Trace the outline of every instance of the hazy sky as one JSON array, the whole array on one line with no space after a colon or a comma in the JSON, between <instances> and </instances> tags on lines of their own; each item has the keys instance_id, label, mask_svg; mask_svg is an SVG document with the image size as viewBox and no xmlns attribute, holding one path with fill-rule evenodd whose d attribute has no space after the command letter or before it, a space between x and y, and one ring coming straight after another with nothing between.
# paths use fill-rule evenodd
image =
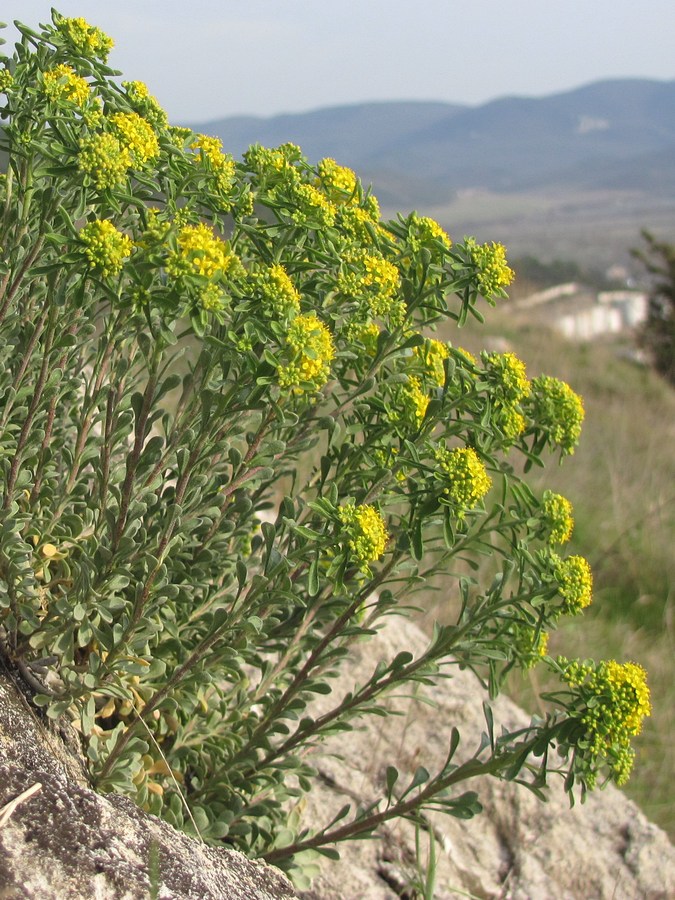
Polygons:
<instances>
[{"instance_id":1,"label":"hazy sky","mask_svg":"<svg viewBox=\"0 0 675 900\"><path fill-rule=\"evenodd\" d=\"M199 122L234 114L270 115L370 100L419 99L475 104L506 95L537 96L565 90L599 79L622 77L675 78L675 2L668 0L538 0L296 0L28 0L3 0L0 14L8 23L17 18L30 25L49 20L51 5L69 16L82 16L114 37L116 46L108 61L128 78L145 81L175 122Z\"/></svg>"}]
</instances>

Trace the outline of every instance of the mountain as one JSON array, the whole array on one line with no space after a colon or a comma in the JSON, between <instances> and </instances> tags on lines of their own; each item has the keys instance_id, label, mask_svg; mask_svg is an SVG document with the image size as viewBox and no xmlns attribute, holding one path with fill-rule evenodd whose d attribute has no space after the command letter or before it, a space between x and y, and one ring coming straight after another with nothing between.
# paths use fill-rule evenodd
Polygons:
<instances>
[{"instance_id":1,"label":"mountain","mask_svg":"<svg viewBox=\"0 0 675 900\"><path fill-rule=\"evenodd\" d=\"M220 137L226 149L237 156L255 141L271 147L289 140L299 144L312 162L328 155L355 169L366 181L374 181L383 200L392 191L404 203L409 197L437 199L439 190L447 196L459 190L476 189L503 192L532 190L547 185L572 188L631 186L639 190L663 191L663 181L675 182L675 82L630 79L597 82L574 90L540 98L506 97L478 106L417 102L395 102L360 104L267 118L235 117L193 125L196 129Z\"/></svg>"}]
</instances>

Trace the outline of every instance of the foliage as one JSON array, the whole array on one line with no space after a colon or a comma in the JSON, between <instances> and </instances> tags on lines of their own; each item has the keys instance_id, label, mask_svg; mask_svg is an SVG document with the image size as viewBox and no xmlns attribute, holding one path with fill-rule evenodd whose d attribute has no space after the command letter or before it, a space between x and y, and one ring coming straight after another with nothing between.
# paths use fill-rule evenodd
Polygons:
<instances>
[{"instance_id":1,"label":"foliage","mask_svg":"<svg viewBox=\"0 0 675 900\"><path fill-rule=\"evenodd\" d=\"M646 244L646 248L633 250L633 255L642 262L652 278L647 318L640 333L640 341L650 354L654 368L669 382L675 386L675 244L657 240L649 231L643 231L642 235Z\"/></svg>"},{"instance_id":2,"label":"foliage","mask_svg":"<svg viewBox=\"0 0 675 900\"><path fill-rule=\"evenodd\" d=\"M567 385L547 375L529 382L522 362L512 354L472 354L432 337L437 324L482 319L480 290L493 306L512 277L500 244L453 243L434 221L414 214L383 223L375 199L349 170L328 159L312 167L295 146L252 147L237 164L213 138L171 126L143 84L117 81L105 62L111 40L85 22L55 15L38 33L20 25L22 39L0 73L9 167L1 186L3 262L0 271L0 469L0 617L3 654L18 667L49 717L68 716L80 731L92 780L101 790L122 792L179 827L289 867L316 851L333 856L335 842L370 835L384 821L437 809L465 818L481 810L475 792L462 792L462 782L480 773L522 781L540 795L550 771L561 771L571 798L607 778L626 779L629 739L650 707L644 674L635 666L617 689L620 663L577 663L588 679L570 677L572 662L545 657L547 631L591 602L591 571L582 556L561 557L555 549L571 534L571 507L559 494L535 495L521 475L548 453L573 454L583 416L582 402ZM496 695L510 669L540 661L563 678L548 713L517 733L497 732L487 705L484 743L459 759L460 733L449 731L447 761L437 773L420 768L407 781L391 766L382 795L308 833L295 800L310 789L314 773L307 752L327 735L351 730L363 716L384 714L387 693L451 677L454 664L473 668ZM462 599L456 622L437 626L425 652L375 662L371 677L317 716L311 698L330 694L333 675L348 662L349 645L372 636L384 616L407 613L406 602L438 572ZM481 555L496 560L498 575L487 584L458 572L475 569Z\"/></svg>"}]
</instances>

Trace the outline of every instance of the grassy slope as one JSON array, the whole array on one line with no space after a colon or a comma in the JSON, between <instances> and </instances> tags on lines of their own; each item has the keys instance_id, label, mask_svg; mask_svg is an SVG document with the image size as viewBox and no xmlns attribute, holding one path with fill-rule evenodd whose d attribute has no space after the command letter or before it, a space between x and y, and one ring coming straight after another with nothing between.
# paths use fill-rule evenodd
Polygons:
<instances>
[{"instance_id":1,"label":"grassy slope","mask_svg":"<svg viewBox=\"0 0 675 900\"><path fill-rule=\"evenodd\" d=\"M675 834L675 808L672 785L675 781L675 760L670 739L675 723L674 609L675 575L675 459L671 448L675 437L675 392L651 373L620 357L621 344L574 345L504 313L491 314L484 329L468 328L458 341L457 333L444 335L470 349L480 350L489 335L503 337L526 362L531 377L544 372L566 380L584 397L587 415L582 442L575 455L559 468L555 461L538 477L542 486L563 492L574 504L576 527L569 551L584 554L593 566L595 581L594 603L582 620L572 621L552 638L551 651L562 655L639 661L648 671L655 711L636 742L637 758L634 773L626 789L652 819ZM538 675L536 669L527 680L518 676L511 681L511 692L530 710Z\"/></svg>"}]
</instances>

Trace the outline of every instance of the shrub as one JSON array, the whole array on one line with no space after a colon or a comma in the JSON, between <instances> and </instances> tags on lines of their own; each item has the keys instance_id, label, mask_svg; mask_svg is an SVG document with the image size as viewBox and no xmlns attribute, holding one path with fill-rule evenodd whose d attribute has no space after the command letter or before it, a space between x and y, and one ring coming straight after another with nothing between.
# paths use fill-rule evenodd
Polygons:
<instances>
[{"instance_id":1,"label":"shrub","mask_svg":"<svg viewBox=\"0 0 675 900\"><path fill-rule=\"evenodd\" d=\"M172 126L143 83L118 81L105 62L111 40L86 22L55 15L38 33L20 25L22 39L0 73L8 169L1 182L0 355L0 614L2 650L34 690L34 702L53 718L68 716L80 733L92 781L100 790L122 792L179 827L290 868L307 849L333 855L335 842L367 835L392 816L417 817L430 807L468 818L481 808L475 793L461 791L462 781L480 773L521 780L540 793L550 770L562 771L571 797L604 779L625 780L632 760L629 744L650 704L643 671L634 664L578 662L546 657L546 635L564 614L580 612L591 600L591 574L584 558L557 553L571 531L571 506L558 494L533 495L521 473L548 452L573 453L584 413L581 401L567 385L547 375L531 382L515 354L483 354L481 360L432 336L438 322L481 318L480 303L497 303L512 276L500 244L454 243L433 220L413 214L383 223L376 200L351 171L328 159L311 166L295 145L250 148L240 163L223 153L219 140ZM474 668L496 696L509 669L541 661L563 680L548 713L523 731L497 735L487 706L485 742L461 765L455 757L461 735L449 729L447 762L437 773L420 768L404 786L391 766L383 794L310 834L301 822L289 832L289 804L311 788L314 773L306 750L365 716L384 713L383 698L393 689L450 677L454 665ZM405 603L438 572L462 603L456 623L436 626L425 653L379 660L370 677L320 716L312 714L312 697L331 693L331 678L347 663L350 643L370 639L386 616L410 612ZM487 586L466 575L485 554L493 559L496 576Z\"/></svg>"}]
</instances>

